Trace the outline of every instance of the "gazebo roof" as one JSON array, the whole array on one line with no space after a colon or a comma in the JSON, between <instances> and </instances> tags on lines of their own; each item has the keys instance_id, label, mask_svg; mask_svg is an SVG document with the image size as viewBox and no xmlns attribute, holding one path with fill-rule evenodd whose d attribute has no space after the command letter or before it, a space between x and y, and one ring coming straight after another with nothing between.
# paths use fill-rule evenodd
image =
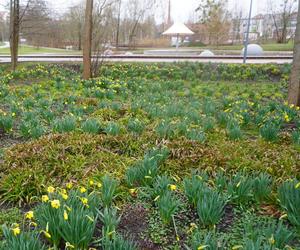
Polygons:
<instances>
[{"instance_id":1,"label":"gazebo roof","mask_svg":"<svg viewBox=\"0 0 300 250\"><path fill-rule=\"evenodd\" d=\"M178 23L175 23L167 30L162 34L164 35L192 35L195 33L192 31L182 23L176 22Z\"/></svg>"}]
</instances>

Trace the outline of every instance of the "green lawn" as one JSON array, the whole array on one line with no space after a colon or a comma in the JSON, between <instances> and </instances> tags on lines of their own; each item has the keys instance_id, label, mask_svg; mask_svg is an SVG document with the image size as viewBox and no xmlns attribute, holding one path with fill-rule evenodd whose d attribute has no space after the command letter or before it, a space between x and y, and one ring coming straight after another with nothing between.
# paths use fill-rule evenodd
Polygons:
<instances>
[{"instance_id":1,"label":"green lawn","mask_svg":"<svg viewBox=\"0 0 300 250\"><path fill-rule=\"evenodd\" d=\"M294 43L292 42L290 42L286 44L271 43L267 44L260 44L265 51L292 51L293 49ZM208 48L218 50L241 50L243 47L243 45L224 45L220 46L208 46L204 48Z\"/></svg>"},{"instance_id":2,"label":"green lawn","mask_svg":"<svg viewBox=\"0 0 300 250\"><path fill-rule=\"evenodd\" d=\"M49 53L58 54L76 54L81 52L79 51L73 51L75 50L68 51L63 49L47 48L39 48L28 46L20 46L19 49L19 53L20 55L31 54ZM5 55L10 54L10 52L9 48L0 48L0 55Z\"/></svg>"}]
</instances>

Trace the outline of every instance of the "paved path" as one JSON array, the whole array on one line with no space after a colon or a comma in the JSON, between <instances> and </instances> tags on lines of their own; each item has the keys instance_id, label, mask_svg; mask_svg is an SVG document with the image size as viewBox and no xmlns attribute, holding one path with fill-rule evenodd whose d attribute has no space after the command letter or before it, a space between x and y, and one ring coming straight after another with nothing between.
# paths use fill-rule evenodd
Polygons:
<instances>
[{"instance_id":1,"label":"paved path","mask_svg":"<svg viewBox=\"0 0 300 250\"><path fill-rule=\"evenodd\" d=\"M193 62L200 62L209 63L207 62L216 63L243 63L243 59L238 57L218 58L219 57L205 58L198 57L190 58L176 58L166 57L158 58L145 57L141 56L140 58L135 56L133 58L115 55L115 58L106 58L105 61L120 62L182 62L186 61ZM80 56L54 55L49 56L45 55L28 55L24 56L20 56L19 61L22 62L82 62L82 58ZM289 63L293 62L291 57L284 57L280 58L272 57L266 58L250 58L246 61L251 64L260 64L273 63L278 64ZM0 63L10 63L10 57L6 56L0 56Z\"/></svg>"}]
</instances>

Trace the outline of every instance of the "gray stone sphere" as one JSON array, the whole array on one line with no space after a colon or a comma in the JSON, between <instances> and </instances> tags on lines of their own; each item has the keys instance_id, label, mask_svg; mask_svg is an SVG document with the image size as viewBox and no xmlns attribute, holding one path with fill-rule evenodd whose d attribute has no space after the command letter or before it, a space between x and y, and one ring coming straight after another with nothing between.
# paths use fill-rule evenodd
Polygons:
<instances>
[{"instance_id":1,"label":"gray stone sphere","mask_svg":"<svg viewBox=\"0 0 300 250\"><path fill-rule=\"evenodd\" d=\"M205 51L201 52L199 56L204 57L209 57L214 56L214 53L212 51L208 50L203 50Z\"/></svg>"},{"instance_id":2,"label":"gray stone sphere","mask_svg":"<svg viewBox=\"0 0 300 250\"><path fill-rule=\"evenodd\" d=\"M246 47L248 47L247 54L250 56L258 56L263 55L264 51L263 51L262 47L256 44L250 44ZM242 50L242 56L244 53L244 47Z\"/></svg>"}]
</instances>

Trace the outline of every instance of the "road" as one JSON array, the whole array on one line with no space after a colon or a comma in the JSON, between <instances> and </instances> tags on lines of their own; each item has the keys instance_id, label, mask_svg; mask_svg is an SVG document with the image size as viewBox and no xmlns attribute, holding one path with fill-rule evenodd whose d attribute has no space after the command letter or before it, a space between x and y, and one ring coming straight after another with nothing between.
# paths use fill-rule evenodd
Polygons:
<instances>
[{"instance_id":1,"label":"road","mask_svg":"<svg viewBox=\"0 0 300 250\"><path fill-rule=\"evenodd\" d=\"M186 61L195 62L200 62L209 63L207 62L216 63L243 63L242 56L218 56L210 57L188 56L160 56L138 55L132 55L128 56L124 55L112 55L110 56L106 56L105 59L106 61L119 62L182 62ZM66 55L42 54L38 55L33 55L19 56L19 61L22 62L82 62L82 57L78 55ZM259 64L274 63L278 64L291 63L292 61L292 55L286 55L284 56L273 56L253 57L249 57L247 62L250 64ZM0 56L0 63L10 63L10 56Z\"/></svg>"}]
</instances>

